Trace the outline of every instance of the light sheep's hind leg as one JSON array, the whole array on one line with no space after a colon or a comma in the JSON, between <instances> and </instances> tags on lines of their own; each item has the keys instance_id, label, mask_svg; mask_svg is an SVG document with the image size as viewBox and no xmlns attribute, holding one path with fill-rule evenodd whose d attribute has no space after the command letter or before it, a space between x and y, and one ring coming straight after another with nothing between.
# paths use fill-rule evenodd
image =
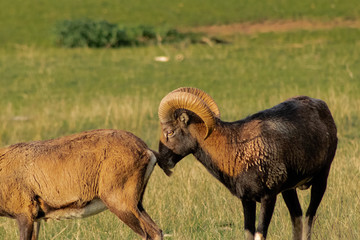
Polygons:
<instances>
[{"instance_id":1,"label":"light sheep's hind leg","mask_svg":"<svg viewBox=\"0 0 360 240\"><path fill-rule=\"evenodd\" d=\"M138 218L128 209L125 209L127 208L121 210L117 208L116 209L114 208L109 207L110 211L111 211L115 214L127 225L135 232L140 235L143 239L147 239L147 235L142 226Z\"/></svg>"},{"instance_id":2,"label":"light sheep's hind leg","mask_svg":"<svg viewBox=\"0 0 360 240\"><path fill-rule=\"evenodd\" d=\"M290 214L292 223L293 235L293 240L302 240L302 233L303 229L302 220L302 211L300 203L295 189L293 189L282 192L282 195Z\"/></svg>"},{"instance_id":3,"label":"light sheep's hind leg","mask_svg":"<svg viewBox=\"0 0 360 240\"><path fill-rule=\"evenodd\" d=\"M20 235L20 240L31 240L33 236L34 226L34 221L31 217L24 215L20 215L16 217L16 219L19 227Z\"/></svg>"},{"instance_id":4,"label":"light sheep's hind leg","mask_svg":"<svg viewBox=\"0 0 360 240\"><path fill-rule=\"evenodd\" d=\"M32 237L31 240L37 240L39 235L40 227L40 220L34 222Z\"/></svg>"},{"instance_id":5,"label":"light sheep's hind leg","mask_svg":"<svg viewBox=\"0 0 360 240\"><path fill-rule=\"evenodd\" d=\"M152 219L149 215L144 208L142 204L143 198L148 181L157 161L157 160L153 152L149 150L147 152L150 159L149 163L146 170L144 180L144 186L140 195L140 199L138 203L137 208L145 219L148 224L151 225L151 228L156 230L155 236L155 240L159 231L161 235L161 239L163 238L163 234L162 231Z\"/></svg>"},{"instance_id":6,"label":"light sheep's hind leg","mask_svg":"<svg viewBox=\"0 0 360 240\"><path fill-rule=\"evenodd\" d=\"M137 204L120 197L114 197L109 198L105 198L103 200L108 207L110 211L116 215L126 224L134 231L138 234L144 239L161 240L162 238L162 232L153 221L148 219L147 214L144 209L138 209ZM118 196L122 194L120 193Z\"/></svg>"},{"instance_id":7,"label":"light sheep's hind leg","mask_svg":"<svg viewBox=\"0 0 360 240\"><path fill-rule=\"evenodd\" d=\"M163 238L161 229L154 223L144 209L141 204L146 185L156 163L156 159L154 155L151 151L148 151L138 159L132 159L140 165L135 168L130 169L131 171L126 173L126 175L122 174L118 175L116 171L106 171L106 169L115 169L119 166L113 166L114 161L108 162L107 166L103 167L105 173L100 176L99 197L108 208L112 212L116 215L134 231L144 239L160 240Z\"/></svg>"},{"instance_id":8,"label":"light sheep's hind leg","mask_svg":"<svg viewBox=\"0 0 360 240\"><path fill-rule=\"evenodd\" d=\"M162 231L158 227L151 219L145 211L142 205L141 201L146 187L146 183L139 182L140 176L144 176L142 172L140 175L134 174L133 173L132 177L127 179L128 182L123 185L123 187L119 187L115 189L112 189L108 192L106 191L101 194L101 199L109 209L109 210L115 214L126 224L144 239L149 239L158 240L162 239Z\"/></svg>"},{"instance_id":9,"label":"light sheep's hind leg","mask_svg":"<svg viewBox=\"0 0 360 240\"><path fill-rule=\"evenodd\" d=\"M146 232L152 237L148 239L154 239L159 240L163 239L163 232L151 218L145 210L142 205L143 204L139 202L138 207L142 219L146 222L145 226Z\"/></svg>"},{"instance_id":10,"label":"light sheep's hind leg","mask_svg":"<svg viewBox=\"0 0 360 240\"><path fill-rule=\"evenodd\" d=\"M144 192L143 190L143 193L141 195L140 200L138 204L138 208L141 214L152 227L153 229L157 229L157 232L160 232L162 237L163 237L163 235L162 231L152 219L146 211L143 206L142 203ZM146 187L147 186L145 186L144 191Z\"/></svg>"}]
</instances>

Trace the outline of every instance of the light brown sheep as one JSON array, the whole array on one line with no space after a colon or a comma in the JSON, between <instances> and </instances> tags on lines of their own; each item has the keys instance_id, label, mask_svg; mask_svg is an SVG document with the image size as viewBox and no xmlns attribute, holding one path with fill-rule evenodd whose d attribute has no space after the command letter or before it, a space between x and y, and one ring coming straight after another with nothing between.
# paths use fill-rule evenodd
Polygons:
<instances>
[{"instance_id":1,"label":"light brown sheep","mask_svg":"<svg viewBox=\"0 0 360 240\"><path fill-rule=\"evenodd\" d=\"M5 216L16 219L19 227L21 240L37 239L41 220L54 219L81 218L93 215L108 209L115 214L134 231L144 239L162 239L162 231L150 217L142 206L142 198L149 178L157 161L153 151L149 149L143 141L129 132L117 130L93 130L51 140L16 144L0 149L0 216Z\"/></svg>"}]
</instances>

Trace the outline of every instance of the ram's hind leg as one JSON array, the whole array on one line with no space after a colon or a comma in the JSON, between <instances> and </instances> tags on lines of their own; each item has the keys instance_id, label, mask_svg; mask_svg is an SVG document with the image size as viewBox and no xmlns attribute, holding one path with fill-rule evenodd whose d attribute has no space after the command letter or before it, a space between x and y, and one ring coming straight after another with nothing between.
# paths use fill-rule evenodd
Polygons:
<instances>
[{"instance_id":1,"label":"ram's hind leg","mask_svg":"<svg viewBox=\"0 0 360 240\"><path fill-rule=\"evenodd\" d=\"M311 238L311 232L314 218L317 210L319 206L325 192L327 185L327 179L329 171L330 170L326 170L322 173L317 175L316 179L313 180L311 190L311 197L309 206L306 213L305 221L303 231L303 240L310 240Z\"/></svg>"},{"instance_id":2,"label":"ram's hind leg","mask_svg":"<svg viewBox=\"0 0 360 240\"><path fill-rule=\"evenodd\" d=\"M293 228L293 240L301 240L302 238L302 231L303 227L302 222L302 211L301 206L299 202L297 194L295 189L291 189L283 192L282 195L290 214Z\"/></svg>"}]
</instances>

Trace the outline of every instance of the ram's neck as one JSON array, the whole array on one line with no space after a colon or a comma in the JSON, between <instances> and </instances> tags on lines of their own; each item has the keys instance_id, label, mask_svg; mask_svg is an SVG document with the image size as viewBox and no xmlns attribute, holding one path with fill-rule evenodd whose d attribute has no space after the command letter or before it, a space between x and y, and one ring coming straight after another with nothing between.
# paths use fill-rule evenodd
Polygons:
<instances>
[{"instance_id":1,"label":"ram's neck","mask_svg":"<svg viewBox=\"0 0 360 240\"><path fill-rule=\"evenodd\" d=\"M223 122L219 120L213 133L204 141L199 139L199 147L194 155L208 170L210 172L221 181L226 184L224 179L228 178L230 182L234 177L238 176L252 166L258 165L263 157L262 153L265 148L260 132L260 121L253 121L249 122L241 121L230 123ZM254 153L259 152L259 155Z\"/></svg>"},{"instance_id":2,"label":"ram's neck","mask_svg":"<svg viewBox=\"0 0 360 240\"><path fill-rule=\"evenodd\" d=\"M221 181L223 182L223 178L231 178L237 175L243 171L246 166L238 159L239 149L234 148L234 143L239 137L240 131L231 131L232 124L222 122L218 121L216 126L212 134L205 140L199 139L199 146L197 150L194 155L207 169L211 173Z\"/></svg>"}]
</instances>

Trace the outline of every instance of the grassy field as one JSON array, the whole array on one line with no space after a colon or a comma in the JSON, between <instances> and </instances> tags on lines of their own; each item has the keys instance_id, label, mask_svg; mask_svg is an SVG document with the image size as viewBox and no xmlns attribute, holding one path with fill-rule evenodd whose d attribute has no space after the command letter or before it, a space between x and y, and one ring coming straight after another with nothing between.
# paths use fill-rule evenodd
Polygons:
<instances>
[{"instance_id":1,"label":"grassy field","mask_svg":"<svg viewBox=\"0 0 360 240\"><path fill-rule=\"evenodd\" d=\"M223 120L233 121L274 105L294 95L307 95L325 100L333 113L338 127L339 144L337 154L330 174L328 188L318 212L318 217L315 223L313 239L360 239L360 195L358 190L360 172L360 29L340 28L328 30L260 33L231 36L231 44L214 46L181 44L117 49L59 49L52 46L50 29L53 23L60 19L86 16L131 24L166 24L174 26L195 26L205 24L219 24L244 21L261 21L265 19L290 19L305 18L325 21L331 18L358 19L360 14L357 1L317 1L314 7L311 1L302 1L291 6L287 1L265 1L263 5L253 6L250 1L230 1L226 4L208 5L201 1L181 1L174 5L164 1L157 1L158 8L151 8L146 4L135 1L117 6L111 1L88 1L89 6L83 6L80 1L58 2L38 1L34 7L28 2L4 1L0 2L0 9L8 9L0 15L0 49L0 104L2 108L0 119L0 147L18 142L53 138L90 129L103 128L113 128L129 130L145 140L151 148L156 149L159 135L157 108L160 101L169 91L181 86L191 86L201 88L213 96L220 109ZM192 157L188 157L178 164L172 177L166 177L160 169L156 168L148 186L144 203L146 209L169 237L165 239L243 239L243 219L241 202L233 196L219 183ZM96 216L81 220L51 221L42 225L39 239L137 239L136 235L107 210ZM269 239L291 239L290 218L281 196L279 197L269 231ZM0 217L0 239L18 239L18 230L14 220ZM299 196L305 209L309 199L309 191L301 191ZM170 61L165 63L155 62L153 58L160 55L170 56ZM190 9L197 4L204 7L202 12L195 13Z\"/></svg>"}]
</instances>

